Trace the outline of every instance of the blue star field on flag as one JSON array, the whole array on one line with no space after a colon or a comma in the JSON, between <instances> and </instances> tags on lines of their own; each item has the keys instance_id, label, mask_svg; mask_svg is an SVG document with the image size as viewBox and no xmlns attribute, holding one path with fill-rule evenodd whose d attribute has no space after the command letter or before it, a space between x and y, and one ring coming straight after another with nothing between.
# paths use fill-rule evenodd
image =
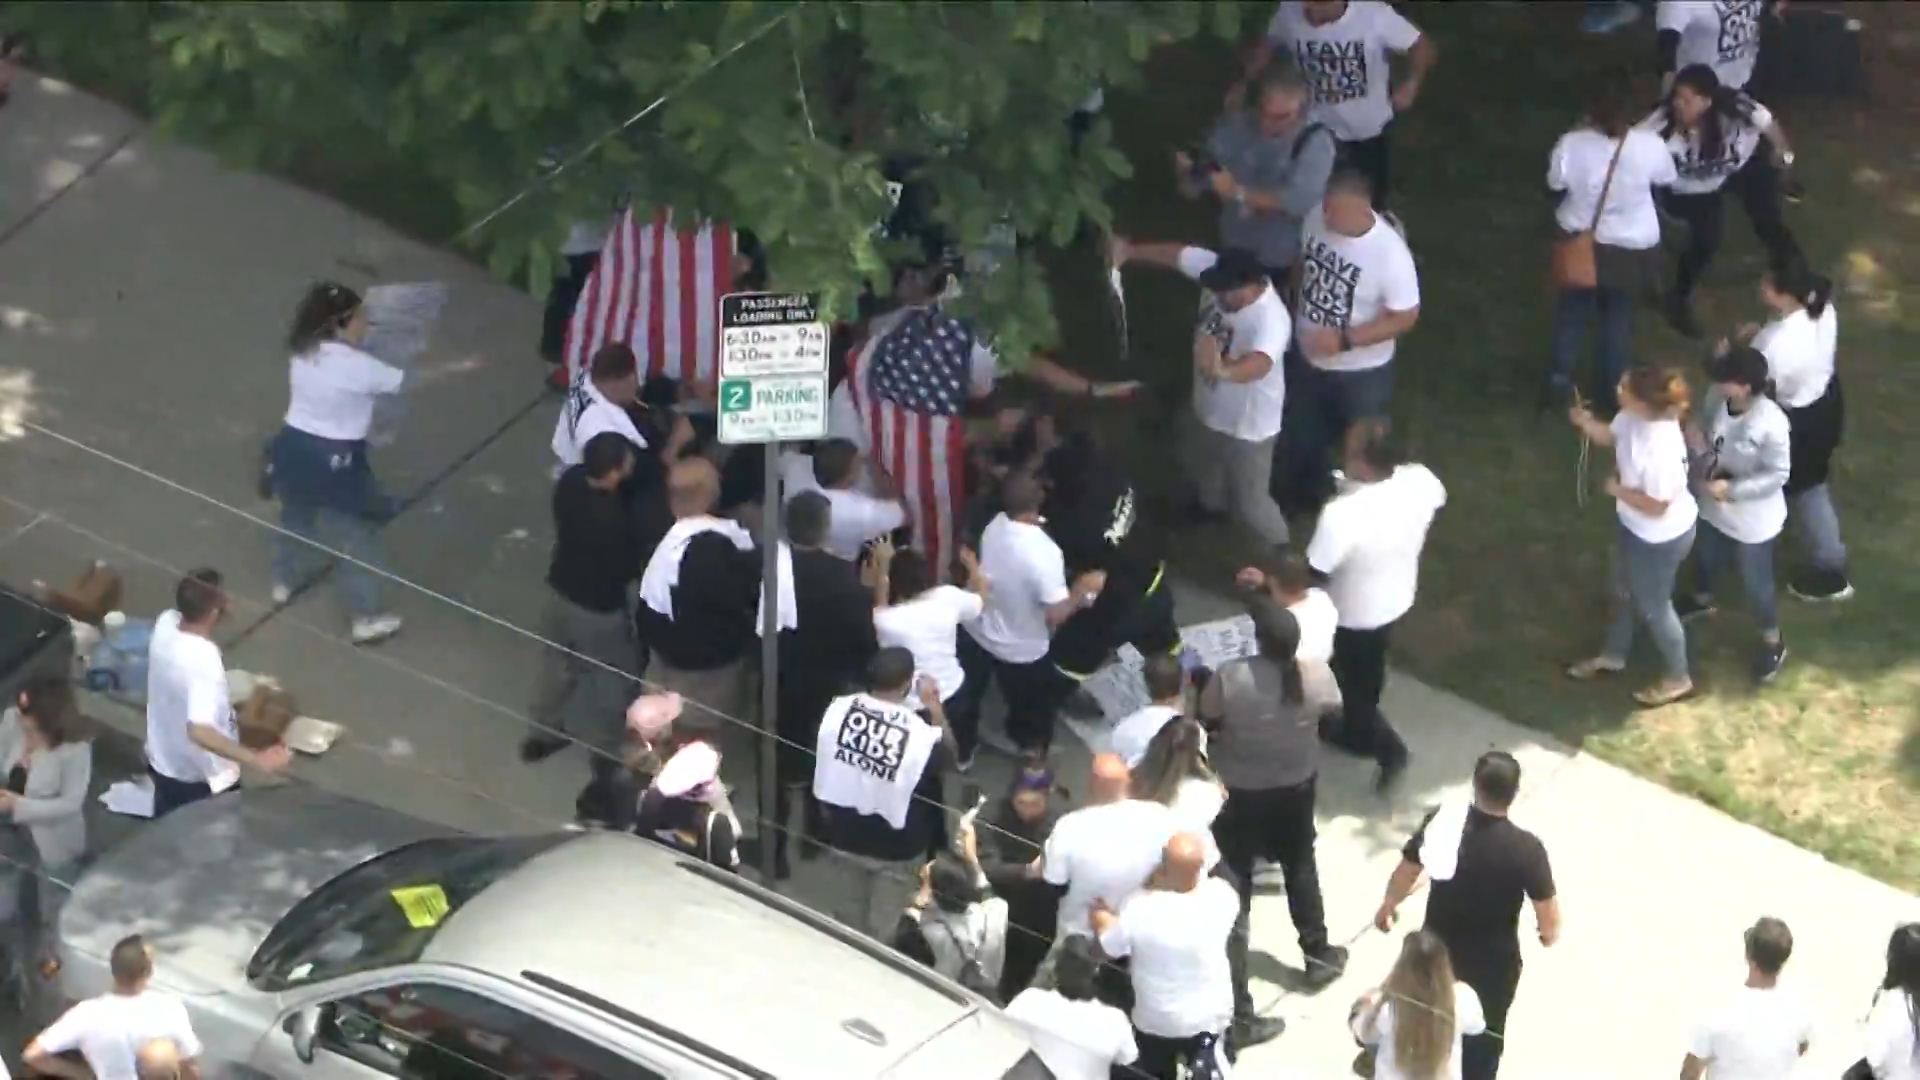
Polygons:
<instances>
[{"instance_id":1,"label":"blue star field on flag","mask_svg":"<svg viewBox=\"0 0 1920 1080\"><path fill-rule=\"evenodd\" d=\"M870 383L876 396L911 411L934 416L958 416L965 408L975 337L970 327L948 316L937 305L908 314L898 327L884 336L875 349Z\"/></svg>"}]
</instances>

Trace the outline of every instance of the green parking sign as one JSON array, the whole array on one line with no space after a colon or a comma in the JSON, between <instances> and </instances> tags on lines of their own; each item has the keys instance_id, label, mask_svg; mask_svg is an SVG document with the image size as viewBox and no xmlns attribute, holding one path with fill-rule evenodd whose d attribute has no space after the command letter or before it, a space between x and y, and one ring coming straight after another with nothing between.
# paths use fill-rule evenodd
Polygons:
<instances>
[{"instance_id":1,"label":"green parking sign","mask_svg":"<svg viewBox=\"0 0 1920 1080\"><path fill-rule=\"evenodd\" d=\"M719 408L722 413L739 413L751 411L753 403L752 381L748 379L728 379L721 382L719 390Z\"/></svg>"}]
</instances>

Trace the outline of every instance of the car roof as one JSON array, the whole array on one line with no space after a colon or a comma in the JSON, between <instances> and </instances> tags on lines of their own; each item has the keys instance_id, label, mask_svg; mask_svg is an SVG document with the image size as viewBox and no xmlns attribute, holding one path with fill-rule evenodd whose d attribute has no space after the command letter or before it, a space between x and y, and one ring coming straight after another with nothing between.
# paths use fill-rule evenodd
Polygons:
<instances>
[{"instance_id":1,"label":"car roof","mask_svg":"<svg viewBox=\"0 0 1920 1080\"><path fill-rule=\"evenodd\" d=\"M561 992L725 1056L753 1070L783 1079L879 1077L937 1039L950 1077L998 1077L1025 1049L1025 1041L978 999L883 947L723 871L631 835L593 832L543 853L474 897L438 931L422 960L471 967Z\"/></svg>"}]
</instances>

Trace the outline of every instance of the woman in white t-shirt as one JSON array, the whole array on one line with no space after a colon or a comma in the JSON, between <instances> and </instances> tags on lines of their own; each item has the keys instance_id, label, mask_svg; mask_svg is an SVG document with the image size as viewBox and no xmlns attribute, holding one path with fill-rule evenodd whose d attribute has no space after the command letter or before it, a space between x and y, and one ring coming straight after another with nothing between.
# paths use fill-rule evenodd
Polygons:
<instances>
[{"instance_id":1,"label":"woman in white t-shirt","mask_svg":"<svg viewBox=\"0 0 1920 1080\"><path fill-rule=\"evenodd\" d=\"M1673 159L1679 176L1668 191L1662 208L1687 226L1688 241L1678 260L1676 278L1666 300L1667 317L1681 333L1697 338L1701 332L1690 303L1694 288L1723 241L1725 192L1735 193L1768 257L1778 259L1799 251L1783 216L1783 172L1795 161L1782 130L1770 111L1743 93L1723 87L1710 66L1695 63L1678 71L1663 107L1643 124L1662 140Z\"/></svg>"},{"instance_id":2,"label":"woman in white t-shirt","mask_svg":"<svg viewBox=\"0 0 1920 1080\"><path fill-rule=\"evenodd\" d=\"M1771 320L1751 332L1751 345L1766 357L1777 400L1787 414L1792 434L1792 463L1786 490L1789 519L1809 564L1789 578L1789 591L1807 601L1841 601L1854 594L1847 572L1847 555L1831 493L1830 462L1843 437L1844 401L1836 368L1838 320L1832 302L1833 282L1810 269L1803 258L1791 257L1773 264L1761 281L1759 296L1773 313Z\"/></svg>"},{"instance_id":3,"label":"woman in white t-shirt","mask_svg":"<svg viewBox=\"0 0 1920 1080\"><path fill-rule=\"evenodd\" d=\"M1472 987L1456 980L1446 945L1434 934L1420 930L1408 935L1392 970L1380 987L1365 994L1353 1006L1349 1024L1357 1041L1374 1052L1373 1080L1461 1080L1462 1037L1484 1033L1486 1026L1481 1002Z\"/></svg>"},{"instance_id":4,"label":"woman in white t-shirt","mask_svg":"<svg viewBox=\"0 0 1920 1080\"><path fill-rule=\"evenodd\" d=\"M916 550L893 551L891 544L883 541L873 549L873 569L876 606L873 618L879 647L898 646L908 649L914 657L916 678L931 677L939 688L943 703L952 702L966 681L957 653L959 626L981 616L989 586L971 549L960 548L960 561L969 573L966 588L939 584L924 554ZM956 730L956 738L962 738L960 766L969 765L976 745L976 732Z\"/></svg>"},{"instance_id":5,"label":"woman in white t-shirt","mask_svg":"<svg viewBox=\"0 0 1920 1080\"><path fill-rule=\"evenodd\" d=\"M1109 1080L1137 1060L1138 1051L1131 1022L1124 1011L1097 999L1095 981L1098 968L1090 938L1079 934L1065 940L1055 956L1051 988L1025 988L1008 1003L1004 1013L1027 1031L1035 1053L1057 1080Z\"/></svg>"},{"instance_id":6,"label":"woman in white t-shirt","mask_svg":"<svg viewBox=\"0 0 1920 1080\"><path fill-rule=\"evenodd\" d=\"M1596 367L1589 382L1594 401L1610 402L1615 383L1631 367L1632 311L1636 294L1651 290L1658 274L1661 233L1654 190L1677 179L1672 159L1656 134L1630 125L1628 98L1618 86L1602 85L1590 95L1581 124L1561 137L1551 152L1546 184L1556 196L1555 225L1566 236L1593 231L1598 287L1560 289L1555 302L1552 359L1543 401L1557 406L1574 395L1574 374L1590 328L1598 320Z\"/></svg>"},{"instance_id":7,"label":"woman in white t-shirt","mask_svg":"<svg viewBox=\"0 0 1920 1080\"><path fill-rule=\"evenodd\" d=\"M1638 622L1645 622L1663 661L1662 679L1634 695L1643 707L1657 707L1680 700L1692 692L1685 633L1672 601L1677 572L1693 547L1698 510L1690 485L1691 465L1682 423L1689 409L1689 390L1685 378L1675 371L1645 366L1631 369L1616 388L1620 409L1610 424L1602 424L1581 404L1569 410L1573 425L1596 444L1614 448L1615 471L1604 487L1615 500L1619 523L1612 574L1613 612L1600 654L1570 666L1568 676L1585 680L1625 671Z\"/></svg>"},{"instance_id":8,"label":"woman in white t-shirt","mask_svg":"<svg viewBox=\"0 0 1920 1080\"><path fill-rule=\"evenodd\" d=\"M1869 1072L1860 1074L1861 1064L1847 1072L1845 1080L1920 1080L1920 923L1909 923L1896 928L1889 942L1886 973L1881 989L1877 992L1866 1030L1867 1051L1862 1063Z\"/></svg>"},{"instance_id":9,"label":"woman in white t-shirt","mask_svg":"<svg viewBox=\"0 0 1920 1080\"><path fill-rule=\"evenodd\" d=\"M281 528L273 568L273 600L284 605L310 578L318 546L330 547L352 556L339 564L337 577L351 620L352 642L366 645L389 637L401 628L401 618L380 608L376 578L366 567L374 561L373 542L377 527L393 515L392 500L380 488L369 464L367 438L376 399L400 392L404 379L402 372L355 347L367 330L361 296L343 286L325 281L311 288L297 309L290 332L290 400L283 427L269 447L270 486L281 505Z\"/></svg>"},{"instance_id":10,"label":"woman in white t-shirt","mask_svg":"<svg viewBox=\"0 0 1920 1080\"><path fill-rule=\"evenodd\" d=\"M1212 825L1224 807L1227 794L1206 756L1206 733L1197 720L1178 716L1163 726L1148 742L1147 751L1131 774L1132 797L1165 805L1172 811L1177 831L1190 833L1200 838L1209 870L1221 861Z\"/></svg>"},{"instance_id":11,"label":"woman in white t-shirt","mask_svg":"<svg viewBox=\"0 0 1920 1080\"><path fill-rule=\"evenodd\" d=\"M1682 622L1714 613L1712 582L1732 571L1739 576L1762 638L1754 669L1757 681L1768 682L1777 674L1787 654L1777 618L1773 549L1787 519L1786 487L1790 470L1790 425L1785 413L1768 394L1770 383L1765 357L1749 346L1726 347L1707 365L1711 383L1700 415L1686 427L1701 521L1693 556L1692 589L1674 601Z\"/></svg>"}]
</instances>

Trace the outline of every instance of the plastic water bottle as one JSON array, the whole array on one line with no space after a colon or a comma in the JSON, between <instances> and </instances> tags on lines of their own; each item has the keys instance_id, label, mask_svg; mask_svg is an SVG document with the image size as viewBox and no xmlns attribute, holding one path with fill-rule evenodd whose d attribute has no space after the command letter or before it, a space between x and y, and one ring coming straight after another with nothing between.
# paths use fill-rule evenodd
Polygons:
<instances>
[{"instance_id":1,"label":"plastic water bottle","mask_svg":"<svg viewBox=\"0 0 1920 1080\"><path fill-rule=\"evenodd\" d=\"M123 612L110 612L103 620L102 641L95 648L85 683L89 689L136 701L144 701L147 688L148 652L153 628L151 620L129 619Z\"/></svg>"},{"instance_id":2,"label":"plastic water bottle","mask_svg":"<svg viewBox=\"0 0 1920 1080\"><path fill-rule=\"evenodd\" d=\"M84 681L88 690L110 693L119 689L119 660L118 643L126 624L125 613L116 611L105 614L102 623L102 635L91 651Z\"/></svg>"}]
</instances>

